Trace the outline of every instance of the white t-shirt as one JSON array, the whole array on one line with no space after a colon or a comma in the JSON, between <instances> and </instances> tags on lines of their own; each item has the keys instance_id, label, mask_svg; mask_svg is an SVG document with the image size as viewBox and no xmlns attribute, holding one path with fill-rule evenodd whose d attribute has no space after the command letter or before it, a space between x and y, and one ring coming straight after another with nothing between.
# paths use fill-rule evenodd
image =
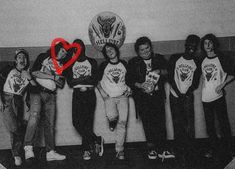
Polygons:
<instances>
[{"instance_id":1,"label":"white t-shirt","mask_svg":"<svg viewBox=\"0 0 235 169\"><path fill-rule=\"evenodd\" d=\"M86 61L80 62L76 61L73 66L72 68L73 76L74 79L77 79L82 77L91 76L91 73L92 67L89 61L88 60L84 60ZM74 88L87 87L91 87L94 85L83 85L79 84L75 86L74 87Z\"/></svg>"},{"instance_id":2,"label":"white t-shirt","mask_svg":"<svg viewBox=\"0 0 235 169\"><path fill-rule=\"evenodd\" d=\"M125 82L125 76L127 71L126 70L125 66L120 62L118 64L114 64L108 63L104 70L103 76L101 82L101 86L106 93L111 97L117 97L123 95L123 93L127 90L127 86Z\"/></svg>"},{"instance_id":3,"label":"white t-shirt","mask_svg":"<svg viewBox=\"0 0 235 169\"><path fill-rule=\"evenodd\" d=\"M23 95L21 94L25 91L24 90L29 83L29 81L25 78L21 76L21 72L17 71L19 70L13 69L12 69L8 75L3 88L3 91L9 93L19 95Z\"/></svg>"},{"instance_id":4,"label":"white t-shirt","mask_svg":"<svg viewBox=\"0 0 235 169\"><path fill-rule=\"evenodd\" d=\"M194 73L197 67L193 59L188 60L183 58L184 57L180 57L176 62L175 64L174 79L177 87L180 92L180 93L185 94L188 90L189 88L192 84L193 79L194 75ZM171 89L171 93L175 96L178 97L172 87Z\"/></svg>"},{"instance_id":5,"label":"white t-shirt","mask_svg":"<svg viewBox=\"0 0 235 169\"><path fill-rule=\"evenodd\" d=\"M53 74L57 74L57 72L54 66L53 61L51 57L47 57L42 63L42 66L40 71L43 72L53 75ZM50 79L46 79L36 78L36 81L42 86L52 91L55 91L56 89L56 85L55 81ZM62 65L58 62L56 63L60 66Z\"/></svg>"},{"instance_id":6,"label":"white t-shirt","mask_svg":"<svg viewBox=\"0 0 235 169\"><path fill-rule=\"evenodd\" d=\"M218 57L214 57L216 58L205 58L203 61L201 66L203 78L202 95L202 101L205 102L210 102L215 100L223 96L223 94L222 92L218 94L215 90L216 88L217 87L224 82L227 76L227 73L225 73L219 60Z\"/></svg>"}]
</instances>

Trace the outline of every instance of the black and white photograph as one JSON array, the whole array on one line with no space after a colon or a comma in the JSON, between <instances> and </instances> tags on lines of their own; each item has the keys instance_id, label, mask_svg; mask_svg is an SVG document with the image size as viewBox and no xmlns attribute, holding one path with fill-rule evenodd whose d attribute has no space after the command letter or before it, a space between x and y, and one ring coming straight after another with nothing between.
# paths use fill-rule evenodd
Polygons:
<instances>
[{"instance_id":1,"label":"black and white photograph","mask_svg":"<svg viewBox=\"0 0 235 169\"><path fill-rule=\"evenodd\" d=\"M0 169L235 169L235 29L235 0L227 0L94 0L0 0Z\"/></svg>"}]
</instances>

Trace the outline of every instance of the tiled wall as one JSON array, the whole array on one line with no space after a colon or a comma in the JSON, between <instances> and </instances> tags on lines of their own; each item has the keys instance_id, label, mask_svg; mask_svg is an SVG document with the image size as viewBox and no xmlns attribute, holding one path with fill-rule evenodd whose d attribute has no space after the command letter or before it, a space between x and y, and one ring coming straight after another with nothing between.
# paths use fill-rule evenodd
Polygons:
<instances>
[{"instance_id":1,"label":"tiled wall","mask_svg":"<svg viewBox=\"0 0 235 169\"><path fill-rule=\"evenodd\" d=\"M58 96L57 103L58 107L56 127L56 141L57 145L72 145L81 144L81 139L72 126L71 113L72 90L66 85L64 89L58 91ZM105 137L106 143L114 142L114 134L108 130L106 116L105 118L103 103L99 93L96 90L97 98L97 106L95 114L94 128L96 133ZM135 118L135 112L134 103L132 99L130 99L130 111L128 129L127 142L144 141L145 139L141 121ZM171 54L175 53L184 52L184 40L176 40L174 41L169 41L153 42L154 51L165 55L167 60ZM204 116L200 99L200 88L195 93L195 116L196 138L202 138L207 136L206 134L205 127ZM235 99L235 82L226 87L227 95L227 100L229 116L231 124L233 135L235 135ZM221 43L221 49L227 53L231 54L234 61L235 59L235 37L223 37L219 39ZM5 65L7 61L13 60L14 52L16 48L0 48L0 69ZM1 120L1 115L0 118L0 149L10 148L9 141L9 136ZM125 60L129 60L132 57L136 55L134 51L134 44L133 43L129 44L125 44L121 49L121 55ZM173 138L173 134L171 116L169 104L169 99L166 102L166 110L167 128L168 138L171 139ZM33 63L39 53L46 51L49 47L25 47L25 49L29 51L30 55L30 59ZM87 45L87 55L91 57L96 58L99 63L103 60L101 53L97 52L91 45ZM26 115L27 118L27 112Z\"/></svg>"}]
</instances>

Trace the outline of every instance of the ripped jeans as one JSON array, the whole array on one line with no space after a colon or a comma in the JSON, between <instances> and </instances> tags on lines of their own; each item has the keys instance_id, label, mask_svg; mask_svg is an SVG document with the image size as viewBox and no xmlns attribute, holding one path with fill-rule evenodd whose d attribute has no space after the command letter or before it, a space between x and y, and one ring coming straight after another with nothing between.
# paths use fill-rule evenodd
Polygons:
<instances>
[{"instance_id":1,"label":"ripped jeans","mask_svg":"<svg viewBox=\"0 0 235 169\"><path fill-rule=\"evenodd\" d=\"M125 96L121 96L117 97L109 97L104 101L105 107L106 115L109 121L111 121L118 118L118 120L116 128L116 137L115 148L116 152L119 152L124 150L124 144L126 136L126 128L128 116L129 108L129 98Z\"/></svg>"},{"instance_id":2,"label":"ripped jeans","mask_svg":"<svg viewBox=\"0 0 235 169\"><path fill-rule=\"evenodd\" d=\"M37 130L38 125L40 118L42 118L44 133L46 151L54 150L55 146L55 121L56 101L56 95L52 93L49 93L41 91L40 93L31 93L30 96L30 114L26 131L25 135L24 144L25 146L34 144L35 134Z\"/></svg>"}]
</instances>

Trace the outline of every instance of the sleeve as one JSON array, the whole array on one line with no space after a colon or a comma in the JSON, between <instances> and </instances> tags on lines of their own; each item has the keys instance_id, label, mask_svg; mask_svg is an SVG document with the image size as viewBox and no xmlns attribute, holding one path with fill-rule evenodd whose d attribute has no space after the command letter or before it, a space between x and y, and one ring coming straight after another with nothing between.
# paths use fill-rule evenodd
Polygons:
<instances>
[{"instance_id":1,"label":"sleeve","mask_svg":"<svg viewBox=\"0 0 235 169\"><path fill-rule=\"evenodd\" d=\"M198 88L201 74L201 61L197 60L195 60L196 65L197 67L194 73L193 81L192 84L189 89L188 92L192 92L196 89Z\"/></svg>"},{"instance_id":2,"label":"sleeve","mask_svg":"<svg viewBox=\"0 0 235 169\"><path fill-rule=\"evenodd\" d=\"M175 82L174 78L175 66L176 61L178 60L180 55L172 55L170 58L169 62L168 63L167 69L168 73L168 80L171 86L179 97L182 96L182 95L178 89Z\"/></svg>"},{"instance_id":3,"label":"sleeve","mask_svg":"<svg viewBox=\"0 0 235 169\"><path fill-rule=\"evenodd\" d=\"M106 60L104 63L103 61L99 67L99 68L97 76L97 80L100 81L102 79L104 72L104 71L108 63Z\"/></svg>"},{"instance_id":4,"label":"sleeve","mask_svg":"<svg viewBox=\"0 0 235 169\"><path fill-rule=\"evenodd\" d=\"M69 66L66 70L64 70L62 74L65 78L67 82L67 84L70 86L68 87L73 87L71 85L72 79L73 81L73 76L72 69L73 65Z\"/></svg>"}]
</instances>

